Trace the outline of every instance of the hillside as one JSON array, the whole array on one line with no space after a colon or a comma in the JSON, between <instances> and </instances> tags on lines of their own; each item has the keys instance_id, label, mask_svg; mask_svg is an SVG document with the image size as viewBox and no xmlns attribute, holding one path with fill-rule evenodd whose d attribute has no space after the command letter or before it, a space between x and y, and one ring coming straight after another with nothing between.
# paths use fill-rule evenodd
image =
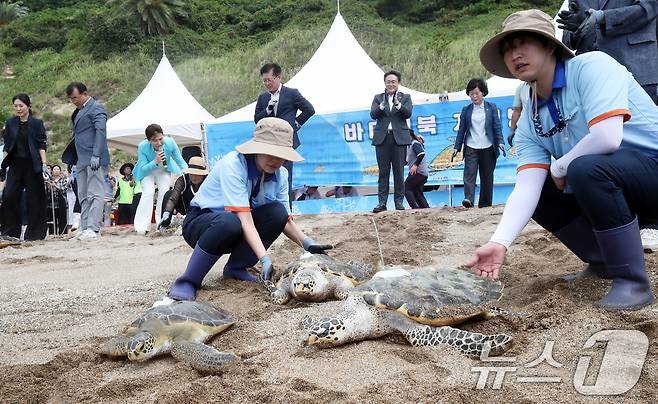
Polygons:
<instances>
[{"instance_id":1,"label":"hillside","mask_svg":"<svg viewBox=\"0 0 658 404\"><path fill-rule=\"evenodd\" d=\"M0 104L0 120L11 116L11 95L24 91L31 96L35 115L43 117L49 132L49 161L57 161L70 134L69 116L72 110L63 91L67 83L74 80L85 81L93 95L103 101L112 116L128 105L147 83L161 56L162 40L166 43L167 54L184 84L211 114L220 116L253 101L261 89L257 71L264 61L276 61L284 67L284 76L291 77L308 61L328 30L336 12L336 2L332 0L174 0L182 4L184 15L177 17L175 25L168 34L148 36L141 31L138 17L124 14L118 0L108 2L96 0L25 0L22 4L28 8L26 16L0 26L0 93L5 98ZM484 0L469 2L450 0L343 0L341 4L341 13L357 39L369 54L383 69L395 68L403 72L406 86L431 93L462 88L470 77L486 75L477 58L479 47L500 25L505 16L514 10L535 7L554 15L561 4L561 0ZM332 86L331 72L326 74L328 92Z\"/></svg>"}]
</instances>

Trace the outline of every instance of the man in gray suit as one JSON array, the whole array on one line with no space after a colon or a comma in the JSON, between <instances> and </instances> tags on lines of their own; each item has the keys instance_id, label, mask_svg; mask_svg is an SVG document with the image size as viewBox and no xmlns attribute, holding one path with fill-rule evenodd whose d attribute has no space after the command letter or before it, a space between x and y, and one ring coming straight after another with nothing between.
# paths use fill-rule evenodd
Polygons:
<instances>
[{"instance_id":1,"label":"man in gray suit","mask_svg":"<svg viewBox=\"0 0 658 404\"><path fill-rule=\"evenodd\" d=\"M394 186L394 201L396 210L404 210L404 170L407 146L411 143L411 138L406 120L411 116L413 107L410 95L398 91L401 80L401 73L392 70L384 74L385 92L375 95L371 107L371 117L376 120L372 142L376 149L376 154L379 172L378 189L378 204L373 210L374 214L385 211L389 192L389 181L391 166L393 170Z\"/></svg>"},{"instance_id":2,"label":"man in gray suit","mask_svg":"<svg viewBox=\"0 0 658 404\"><path fill-rule=\"evenodd\" d=\"M656 102L656 88L658 81L658 48L656 38L656 18L658 14L658 0L570 0L569 9L561 11L557 20L563 30L563 43L580 54L594 50L600 50L610 55L626 67L651 98Z\"/></svg>"},{"instance_id":3,"label":"man in gray suit","mask_svg":"<svg viewBox=\"0 0 658 404\"><path fill-rule=\"evenodd\" d=\"M72 122L75 150L77 157L76 167L77 171L78 196L81 206L81 215L80 232L76 238L86 240L98 238L103 216L105 185L105 177L108 172L110 160L106 136L106 130L107 114L105 108L93 98L88 95L87 88L83 83L73 82L68 85L66 91L70 101L77 107L71 118Z\"/></svg>"}]
</instances>

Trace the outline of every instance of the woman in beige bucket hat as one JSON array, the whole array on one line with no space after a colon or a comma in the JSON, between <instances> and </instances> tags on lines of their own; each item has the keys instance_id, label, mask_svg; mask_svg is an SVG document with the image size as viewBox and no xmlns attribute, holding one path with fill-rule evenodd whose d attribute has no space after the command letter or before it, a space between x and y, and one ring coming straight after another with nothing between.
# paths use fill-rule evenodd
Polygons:
<instances>
[{"instance_id":1,"label":"woman in beige bucket hat","mask_svg":"<svg viewBox=\"0 0 658 404\"><path fill-rule=\"evenodd\" d=\"M325 253L331 246L318 244L303 233L290 218L288 194L288 175L283 163L287 160L296 162L304 159L293 148L293 130L289 123L279 118L267 117L257 123L251 140L236 147L236 151L227 153L213 168L191 203L190 209L183 223L183 237L194 250L185 271L170 288L169 297L176 300L194 300L204 277L223 254L231 253L224 268L223 277L247 281L258 281L256 277L246 270L260 261L261 267L260 280L269 288L274 270L272 262L266 250L282 232L291 240L307 251L313 253Z\"/></svg>"},{"instance_id":2,"label":"woman in beige bucket hat","mask_svg":"<svg viewBox=\"0 0 658 404\"><path fill-rule=\"evenodd\" d=\"M184 174L178 177L175 182L173 187L165 193L163 202L162 213L162 218L158 226L158 230L166 229L170 226L174 211L183 215L186 215L192 200L200 188L208 173L205 158L200 156L194 156L189 159L188 167L182 171Z\"/></svg>"},{"instance_id":3,"label":"woman in beige bucket hat","mask_svg":"<svg viewBox=\"0 0 658 404\"><path fill-rule=\"evenodd\" d=\"M476 268L482 276L497 277L508 248L531 218L553 234L588 266L576 275L566 276L567 280L585 276L612 278L612 288L597 304L607 310L636 310L653 302L653 297L646 271L637 219L657 219L658 188L658 108L626 69L612 58L601 52L590 52L576 57L555 37L552 17L538 10L524 10L511 15L503 22L503 31L485 43L480 52L481 63L492 73L504 77L516 78L531 83L530 99L518 122L515 139L519 161L515 188L508 200L501 221L489 242L476 250L475 256L467 265Z\"/></svg>"}]
</instances>

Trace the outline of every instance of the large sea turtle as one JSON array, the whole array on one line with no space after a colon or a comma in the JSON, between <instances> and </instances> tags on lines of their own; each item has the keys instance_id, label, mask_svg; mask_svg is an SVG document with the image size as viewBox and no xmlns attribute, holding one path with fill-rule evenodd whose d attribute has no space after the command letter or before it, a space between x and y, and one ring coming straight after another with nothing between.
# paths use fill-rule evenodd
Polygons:
<instances>
[{"instance_id":1,"label":"large sea turtle","mask_svg":"<svg viewBox=\"0 0 658 404\"><path fill-rule=\"evenodd\" d=\"M291 297L299 301L312 302L319 302L334 298L343 300L347 298L349 291L357 285L369 279L375 274L376 270L368 264L351 261L344 263L323 254L314 254L306 253L288 265L275 285L271 285L269 289L273 302L279 304L286 304Z\"/></svg>"},{"instance_id":2,"label":"large sea turtle","mask_svg":"<svg viewBox=\"0 0 658 404\"><path fill-rule=\"evenodd\" d=\"M486 318L492 315L489 311L490 305L501 297L503 286L499 281L480 277L465 270L424 268L410 272L400 268L380 272L370 280L354 288L338 314L315 321L306 315L302 323L307 330L302 343L326 348L360 340L377 338L395 332L401 332L413 346L449 345L470 356L479 356L487 345L491 355L500 354L510 346L512 338L505 334L487 335L461 330L450 326L475 318Z\"/></svg>"},{"instance_id":3,"label":"large sea turtle","mask_svg":"<svg viewBox=\"0 0 658 404\"><path fill-rule=\"evenodd\" d=\"M231 354L221 352L212 347L203 344L213 336L225 330L235 323L236 319L224 311L197 301L175 301L169 304L153 307L138 317L128 328L124 336L117 336L99 347L99 353L111 356L125 356L134 361L145 361L157 355L169 353L176 359L187 363L199 371L213 373L223 370L223 365L234 361L238 358Z\"/></svg>"}]
</instances>

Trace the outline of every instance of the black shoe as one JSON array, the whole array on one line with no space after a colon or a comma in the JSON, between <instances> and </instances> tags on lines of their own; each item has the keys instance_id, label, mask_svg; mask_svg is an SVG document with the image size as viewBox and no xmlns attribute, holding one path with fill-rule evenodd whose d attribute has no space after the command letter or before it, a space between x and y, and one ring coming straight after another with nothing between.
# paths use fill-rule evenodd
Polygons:
<instances>
[{"instance_id":1,"label":"black shoe","mask_svg":"<svg viewBox=\"0 0 658 404\"><path fill-rule=\"evenodd\" d=\"M405 210L405 209L404 205L401 204L397 205L396 203L395 209L398 210Z\"/></svg>"},{"instance_id":2,"label":"black shoe","mask_svg":"<svg viewBox=\"0 0 658 404\"><path fill-rule=\"evenodd\" d=\"M464 199L462 202L462 205L467 208L471 208L473 207L473 203L468 199Z\"/></svg>"},{"instance_id":3,"label":"black shoe","mask_svg":"<svg viewBox=\"0 0 658 404\"><path fill-rule=\"evenodd\" d=\"M372 212L375 213L379 213L387 210L387 209L386 205L377 205L373 210Z\"/></svg>"}]
</instances>

